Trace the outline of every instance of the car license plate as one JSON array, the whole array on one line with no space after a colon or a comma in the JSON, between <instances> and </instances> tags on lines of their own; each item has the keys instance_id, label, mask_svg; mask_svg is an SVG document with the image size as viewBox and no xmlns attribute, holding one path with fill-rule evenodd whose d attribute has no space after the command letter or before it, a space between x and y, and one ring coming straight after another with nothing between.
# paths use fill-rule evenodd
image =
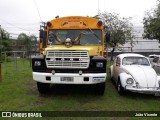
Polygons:
<instances>
[{"instance_id":1,"label":"car license plate","mask_svg":"<svg viewBox=\"0 0 160 120\"><path fill-rule=\"evenodd\" d=\"M155 96L160 96L160 93L155 93Z\"/></svg>"},{"instance_id":2,"label":"car license plate","mask_svg":"<svg viewBox=\"0 0 160 120\"><path fill-rule=\"evenodd\" d=\"M73 77L61 77L61 81L64 81L73 82Z\"/></svg>"}]
</instances>

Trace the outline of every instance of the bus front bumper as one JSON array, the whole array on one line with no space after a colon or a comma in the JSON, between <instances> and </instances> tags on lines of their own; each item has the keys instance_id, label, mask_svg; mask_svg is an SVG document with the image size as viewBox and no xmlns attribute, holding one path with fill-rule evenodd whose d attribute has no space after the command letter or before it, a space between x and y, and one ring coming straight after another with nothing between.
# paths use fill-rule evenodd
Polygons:
<instances>
[{"instance_id":1,"label":"bus front bumper","mask_svg":"<svg viewBox=\"0 0 160 120\"><path fill-rule=\"evenodd\" d=\"M33 81L34 80L38 82L44 83L59 84L95 84L102 83L106 81L106 78L107 74L105 73L93 73L78 75L80 74L66 73L55 73L54 75L51 73L46 73L36 72L32 72L33 77Z\"/></svg>"}]
</instances>

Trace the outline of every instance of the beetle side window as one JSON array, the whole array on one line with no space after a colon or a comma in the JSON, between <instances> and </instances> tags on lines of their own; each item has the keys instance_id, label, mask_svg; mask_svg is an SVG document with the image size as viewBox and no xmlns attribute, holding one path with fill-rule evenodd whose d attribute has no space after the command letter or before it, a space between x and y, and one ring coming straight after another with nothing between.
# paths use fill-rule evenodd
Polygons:
<instances>
[{"instance_id":1,"label":"beetle side window","mask_svg":"<svg viewBox=\"0 0 160 120\"><path fill-rule=\"evenodd\" d=\"M154 58L154 56L150 56L149 58Z\"/></svg>"}]
</instances>

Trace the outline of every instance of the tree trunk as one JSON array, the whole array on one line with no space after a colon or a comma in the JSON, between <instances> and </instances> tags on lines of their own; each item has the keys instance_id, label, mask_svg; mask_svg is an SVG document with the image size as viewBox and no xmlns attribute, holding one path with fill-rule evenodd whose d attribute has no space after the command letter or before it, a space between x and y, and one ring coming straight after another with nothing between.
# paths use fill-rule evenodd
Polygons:
<instances>
[{"instance_id":1,"label":"tree trunk","mask_svg":"<svg viewBox=\"0 0 160 120\"><path fill-rule=\"evenodd\" d=\"M111 52L111 61L113 61L114 51L115 51L115 47L114 46Z\"/></svg>"}]
</instances>

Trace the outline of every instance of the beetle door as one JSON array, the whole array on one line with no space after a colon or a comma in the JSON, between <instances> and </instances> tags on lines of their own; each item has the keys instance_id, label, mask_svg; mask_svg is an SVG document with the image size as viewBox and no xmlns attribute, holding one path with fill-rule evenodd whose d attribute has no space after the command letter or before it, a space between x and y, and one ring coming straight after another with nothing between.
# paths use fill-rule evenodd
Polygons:
<instances>
[{"instance_id":1,"label":"beetle door","mask_svg":"<svg viewBox=\"0 0 160 120\"><path fill-rule=\"evenodd\" d=\"M159 57L157 57L153 59L153 63L151 64L153 64L153 68L156 72L156 73L160 74L160 61Z\"/></svg>"},{"instance_id":2,"label":"beetle door","mask_svg":"<svg viewBox=\"0 0 160 120\"><path fill-rule=\"evenodd\" d=\"M121 58L117 57L114 63L114 78L117 82L118 79L119 73L120 62L120 59Z\"/></svg>"}]
</instances>

